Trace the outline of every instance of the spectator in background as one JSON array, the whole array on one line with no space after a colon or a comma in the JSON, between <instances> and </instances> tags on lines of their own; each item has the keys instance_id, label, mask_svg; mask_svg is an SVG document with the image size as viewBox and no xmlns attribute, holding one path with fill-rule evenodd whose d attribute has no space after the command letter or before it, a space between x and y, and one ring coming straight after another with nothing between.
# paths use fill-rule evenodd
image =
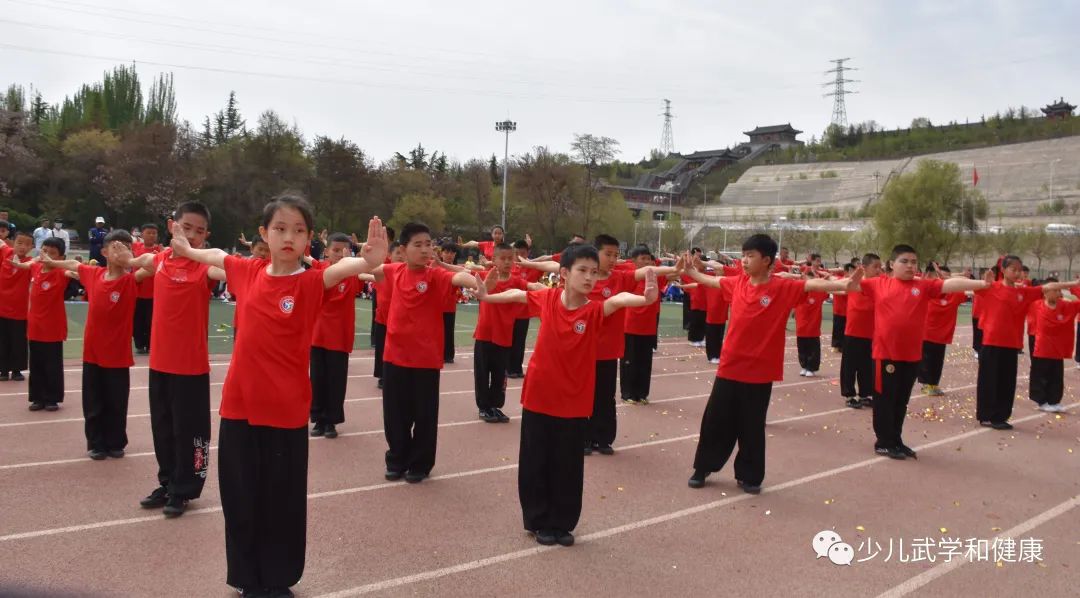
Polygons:
<instances>
[{"instance_id":1,"label":"spectator in background","mask_svg":"<svg viewBox=\"0 0 1080 598\"><path fill-rule=\"evenodd\" d=\"M94 227L90 229L88 234L89 250L89 259L97 261L98 265L105 266L106 261L102 253L105 238L109 231L106 227L105 219L100 216L95 219L95 223Z\"/></svg>"},{"instance_id":2,"label":"spectator in background","mask_svg":"<svg viewBox=\"0 0 1080 598\"><path fill-rule=\"evenodd\" d=\"M50 226L51 222L48 218L41 218L40 222L40 226L33 231L32 235L34 239L35 249L38 253L40 253L43 241L48 238L54 237L53 231Z\"/></svg>"},{"instance_id":3,"label":"spectator in background","mask_svg":"<svg viewBox=\"0 0 1080 598\"><path fill-rule=\"evenodd\" d=\"M70 254L70 237L67 231L63 229L63 222L57 219L53 224L53 237L62 239L65 244L65 255Z\"/></svg>"},{"instance_id":4,"label":"spectator in background","mask_svg":"<svg viewBox=\"0 0 1080 598\"><path fill-rule=\"evenodd\" d=\"M13 240L14 239L17 228L15 224L11 222L8 211L0 211L0 219L8 230L8 238Z\"/></svg>"}]
</instances>

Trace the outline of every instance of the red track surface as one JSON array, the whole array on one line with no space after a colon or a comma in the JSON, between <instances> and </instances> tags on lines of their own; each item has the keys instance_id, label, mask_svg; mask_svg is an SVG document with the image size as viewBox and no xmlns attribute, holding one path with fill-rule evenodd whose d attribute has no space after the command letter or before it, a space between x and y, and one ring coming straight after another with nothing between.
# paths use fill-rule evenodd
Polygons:
<instances>
[{"instance_id":1,"label":"red track surface","mask_svg":"<svg viewBox=\"0 0 1080 598\"><path fill-rule=\"evenodd\" d=\"M969 348L954 345L947 360L944 398L913 397L904 439L921 453L918 461L897 462L873 455L870 411L845 409L835 382L840 357L826 350L820 379L799 378L793 339L789 342L785 382L775 385L769 414L766 492L752 497L736 489L729 465L701 491L687 488L698 427L715 371L699 350L669 338L656 355L651 406L620 406L616 455L587 457L584 507L575 548L540 548L523 532L516 493L518 420L502 425L479 422L473 402L470 354L443 372L438 460L432 478L416 486L384 482L380 396L370 375L370 352L355 353L341 438L311 441L307 565L297 595L616 595L712 595L750 592L767 596L915 594L1012 596L1035 592L1048 596L1075 595L1080 583L1080 431L1076 415L1041 414L1026 397L1027 358L1022 358L1013 432L983 429L973 420L975 364ZM79 363L67 364L67 403L58 413L27 412L25 383L0 383L0 593L156 596L226 596L223 529L214 467L203 496L177 521L138 508L138 500L156 484L149 423L145 360L132 373L128 456L96 463L86 459L81 417ZM899 562L899 551L886 563L887 543L927 538L990 539L999 534L1042 540L1042 563ZM874 542L884 547L878 557L843 568L815 556L810 539L822 530L833 529L865 559ZM1075 412L1080 373L1067 363L1065 403ZM213 359L214 423L227 357ZM519 380L511 380L506 413L519 416Z\"/></svg>"}]
</instances>

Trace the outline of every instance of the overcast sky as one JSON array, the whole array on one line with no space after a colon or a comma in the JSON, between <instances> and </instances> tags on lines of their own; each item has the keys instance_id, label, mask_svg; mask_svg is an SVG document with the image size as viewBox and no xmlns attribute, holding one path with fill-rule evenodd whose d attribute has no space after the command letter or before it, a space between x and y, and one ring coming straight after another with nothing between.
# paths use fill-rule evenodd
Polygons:
<instances>
[{"instance_id":1,"label":"overcast sky","mask_svg":"<svg viewBox=\"0 0 1080 598\"><path fill-rule=\"evenodd\" d=\"M124 0L0 0L0 82L33 85L54 103L118 63L135 61L146 85L159 72L173 72L180 117L196 123L221 108L232 89L250 126L266 108L299 125L308 140L321 135L352 139L379 162L420 143L461 160L503 153L503 140L493 122L508 117L519 123L509 142L512 155L542 144L566 152L574 133L605 135L621 141L624 160L638 160L660 144L662 97L673 100L675 149L682 152L724 147L746 140L741 133L758 125L787 123L818 137L831 118L832 100L821 96L830 59L850 57L857 94L846 97L849 122L873 120L887 127L905 126L918 115L936 122L973 120L1009 106L1039 107L1062 96L1076 104L1080 98L1080 48L1074 28L1080 20L1080 1L952 1L936 0L837 2L815 1L640 0L448 1L190 0L184 3Z\"/></svg>"}]
</instances>

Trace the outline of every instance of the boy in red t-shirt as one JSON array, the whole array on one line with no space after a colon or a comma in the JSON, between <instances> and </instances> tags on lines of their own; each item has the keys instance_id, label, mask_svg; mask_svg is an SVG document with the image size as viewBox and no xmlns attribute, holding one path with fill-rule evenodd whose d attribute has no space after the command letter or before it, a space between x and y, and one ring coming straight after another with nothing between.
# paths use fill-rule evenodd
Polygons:
<instances>
[{"instance_id":1,"label":"boy in red t-shirt","mask_svg":"<svg viewBox=\"0 0 1080 598\"><path fill-rule=\"evenodd\" d=\"M859 293L874 303L875 316L873 348L878 396L873 403L873 426L876 438L874 447L875 453L899 460L916 457L916 453L902 441L903 425L911 393L922 357L922 343L929 304L943 295L951 293L961 294L985 288L987 283L963 278L915 278L918 271L918 257L913 247L903 244L893 247L890 259L891 275L860 281Z\"/></svg>"},{"instance_id":2,"label":"boy in red t-shirt","mask_svg":"<svg viewBox=\"0 0 1080 598\"><path fill-rule=\"evenodd\" d=\"M29 269L30 275L30 305L27 322L27 335L29 342L29 411L43 410L56 411L64 398L63 345L67 332L67 321L64 303L64 293L68 282L67 271L38 261L19 263L12 262L16 267ZM62 239L51 237L43 240L40 252L53 260L63 260L66 247Z\"/></svg>"},{"instance_id":3,"label":"boy in red t-shirt","mask_svg":"<svg viewBox=\"0 0 1080 598\"><path fill-rule=\"evenodd\" d=\"M270 261L246 259L217 249L193 249L178 224L173 226L172 254L224 270L228 284L238 291L237 310L243 321L223 387L220 414L218 479L226 533L227 583L245 595L289 595L288 588L298 582L304 569L306 538L308 428L311 400L309 362L312 333L327 289L381 264L386 254L385 230L376 216L369 222L367 242L360 258L345 258L326 268L303 269L301 261L312 239L313 215L309 204L301 196L285 193L274 198L263 210L260 233L270 248Z\"/></svg>"},{"instance_id":4,"label":"boy in red t-shirt","mask_svg":"<svg viewBox=\"0 0 1080 598\"><path fill-rule=\"evenodd\" d=\"M706 356L710 363L718 365L720 361L730 306L724 299L723 292L720 288L703 286L706 305L705 341ZM712 268L714 272L722 272L724 276L733 276L744 275L741 265L723 264L719 262L707 262L706 265Z\"/></svg>"},{"instance_id":5,"label":"boy in red t-shirt","mask_svg":"<svg viewBox=\"0 0 1080 598\"><path fill-rule=\"evenodd\" d=\"M1063 376L1064 368L1064 360L1072 357L1077 313L1080 312L1080 301L1063 301L1061 291L1055 290L1045 293L1045 298L1033 304L1032 311L1036 317L1034 329L1036 341L1032 351L1029 382L1029 398L1036 403L1041 411L1053 413L1063 412L1064 408L1061 404L1064 388ZM1048 277L1043 283L1059 282L1053 277Z\"/></svg>"},{"instance_id":6,"label":"boy in red t-shirt","mask_svg":"<svg viewBox=\"0 0 1080 598\"><path fill-rule=\"evenodd\" d=\"M506 379L506 364L513 341L514 320L520 311L516 305L480 303L479 314L474 334L474 383L476 399L480 419L488 423L506 423L511 419L502 412L505 401ZM492 294L511 289L525 290L528 286L524 278L513 273L515 257L514 248L505 244L500 244L495 247L492 260L495 268L487 271L484 280L485 291ZM535 288L543 288L541 284Z\"/></svg>"},{"instance_id":7,"label":"boy in red t-shirt","mask_svg":"<svg viewBox=\"0 0 1080 598\"><path fill-rule=\"evenodd\" d=\"M787 321L793 308L802 301L807 292L838 292L858 284L862 273L858 270L851 279L828 281L823 279L793 280L772 275L778 244L767 235L755 233L742 244L742 265L746 275L717 277L708 276L691 267L685 269L698 284L721 288L731 308L728 331L715 382L702 419L700 436L694 461L694 472L687 484L692 488L702 488L708 475L723 468L737 443L740 449L735 461L735 476L739 487L751 494L760 493L765 473L765 422L773 382L783 379L783 357Z\"/></svg>"},{"instance_id":8,"label":"boy in red t-shirt","mask_svg":"<svg viewBox=\"0 0 1080 598\"><path fill-rule=\"evenodd\" d=\"M621 399L626 403L647 404L651 388L651 378L653 359L653 349L656 339L660 302L656 301L645 306L625 309L624 335L625 343L623 355L619 362ZM647 246L640 245L631 250L629 255L636 269L655 265L655 260ZM644 293L647 281L643 280L638 282L633 290L634 294L640 295ZM658 291L663 292L660 288L667 281L658 281Z\"/></svg>"},{"instance_id":9,"label":"boy in red t-shirt","mask_svg":"<svg viewBox=\"0 0 1080 598\"><path fill-rule=\"evenodd\" d=\"M821 358L821 345L820 341L823 303L829 294L817 292L807 292L802 300L795 307L796 331L796 338L798 357L801 368L800 375L806 377L815 377L820 368Z\"/></svg>"},{"instance_id":10,"label":"boy in red t-shirt","mask_svg":"<svg viewBox=\"0 0 1080 598\"><path fill-rule=\"evenodd\" d=\"M25 381L22 371L28 368L27 320L28 296L30 289L30 273L28 269L15 267L15 263L30 262L29 252L34 248L33 236L19 230L15 235L12 246L0 242L0 381Z\"/></svg>"},{"instance_id":11,"label":"boy in red t-shirt","mask_svg":"<svg viewBox=\"0 0 1080 598\"><path fill-rule=\"evenodd\" d=\"M425 224L410 222L402 228L399 240L404 249L405 262L381 265L372 272L376 281L385 281L392 289L392 300L389 308L383 366L383 394L384 428L388 446L385 457L387 481L404 478L408 483L417 483L427 478L435 463L437 438L440 372L445 361L444 345L445 335L431 335L443 322L443 308L455 298L458 287L476 288L478 284L472 273L464 271L454 273L431 263L435 248L429 228Z\"/></svg>"},{"instance_id":12,"label":"boy in red t-shirt","mask_svg":"<svg viewBox=\"0 0 1080 598\"><path fill-rule=\"evenodd\" d=\"M642 307L656 301L658 295L654 268L641 268L646 285L643 296L623 291L598 300L589 299L599 279L600 256L594 247L582 245L565 249L560 258L560 274L566 287L532 291L510 290L489 296L483 286L476 292L479 300L492 303L525 303L531 316L540 318L539 334L522 389L522 414L518 488L525 529L541 544L570 546L575 542L572 533L580 517L583 490L584 456L581 447L587 440L587 419L593 413L596 370L589 363L596 360L605 322L621 308Z\"/></svg>"},{"instance_id":13,"label":"boy in red t-shirt","mask_svg":"<svg viewBox=\"0 0 1080 598\"><path fill-rule=\"evenodd\" d=\"M841 358L840 373L840 389L848 407L858 409L872 405L875 394L873 356L873 343L875 319L873 302L859 293L847 294L847 312L844 336L844 346ZM868 252L862 259L863 279L873 279L880 275L882 270L880 256Z\"/></svg>"},{"instance_id":14,"label":"boy in red t-shirt","mask_svg":"<svg viewBox=\"0 0 1080 598\"><path fill-rule=\"evenodd\" d=\"M361 274L360 279L373 285L374 291L372 297L373 307L372 340L374 355L373 377L377 379L377 386L380 390L384 387L383 378L383 363L388 316L392 300L392 288L385 279L381 280L376 280L373 274ZM394 241L389 246L390 256L387 263L399 263L404 262L404 249L399 242Z\"/></svg>"},{"instance_id":15,"label":"boy in red t-shirt","mask_svg":"<svg viewBox=\"0 0 1080 598\"><path fill-rule=\"evenodd\" d=\"M837 353L841 353L844 345L848 298L845 293L836 293L832 295L832 326L830 344L831 348ZM849 277L856 267L849 263L843 265L843 275Z\"/></svg>"},{"instance_id":16,"label":"boy in red t-shirt","mask_svg":"<svg viewBox=\"0 0 1080 598\"><path fill-rule=\"evenodd\" d=\"M154 289L154 276L150 276L139 283L136 302L133 329L133 336L136 352L141 355L148 355L150 348L150 340L152 324ZM134 243L132 249L133 255L137 258L145 254L156 254L164 249L158 244L159 230L156 224L148 223L141 227L142 240Z\"/></svg>"},{"instance_id":17,"label":"boy in red t-shirt","mask_svg":"<svg viewBox=\"0 0 1080 598\"><path fill-rule=\"evenodd\" d=\"M513 343L508 357L507 370L507 378L524 378L523 364L530 320L527 310L522 306L515 320L513 336ZM544 273L539 270L524 267L516 262L529 261L530 243L528 239L515 241L514 246L516 258L512 273L524 279L526 283L539 283Z\"/></svg>"},{"instance_id":18,"label":"boy in red t-shirt","mask_svg":"<svg viewBox=\"0 0 1080 598\"><path fill-rule=\"evenodd\" d=\"M952 343L956 325L958 307L967 301L967 295L958 293L949 293L930 302L927 309L922 349L922 356L918 372L918 381L923 385L923 392L929 396L943 396L944 392L939 386L942 375L944 361L947 345ZM931 262L925 274L926 279L935 279L944 278L951 275L951 269Z\"/></svg>"},{"instance_id":19,"label":"boy in red t-shirt","mask_svg":"<svg viewBox=\"0 0 1080 598\"><path fill-rule=\"evenodd\" d=\"M310 418L313 425L311 436L333 439L338 435L336 425L344 422L344 402L347 388L349 356L352 352L355 338L355 299L361 289L360 277L352 276L325 290L321 312L318 317L312 337L310 361L310 374L312 390ZM325 261L316 262L320 268L331 266L352 254L350 238L343 233L334 233L327 238Z\"/></svg>"},{"instance_id":20,"label":"boy in red t-shirt","mask_svg":"<svg viewBox=\"0 0 1080 598\"><path fill-rule=\"evenodd\" d=\"M456 291L445 297L441 309L443 316L443 358L444 364L453 364L455 355L456 312L458 301L458 295ZM456 244L450 243L439 247L438 253L439 261L445 264L455 265L458 253Z\"/></svg>"},{"instance_id":21,"label":"boy in red t-shirt","mask_svg":"<svg viewBox=\"0 0 1080 598\"><path fill-rule=\"evenodd\" d=\"M123 457L127 443L126 424L130 382L130 368L133 364L131 339L137 283L151 274L141 269L133 273L126 270L131 254L132 237L126 230L116 229L105 235L102 252L108 267L85 265L72 260L52 261L43 256L43 263L77 273L80 282L86 290L88 307L83 346L82 400L89 458L96 460Z\"/></svg>"}]
</instances>

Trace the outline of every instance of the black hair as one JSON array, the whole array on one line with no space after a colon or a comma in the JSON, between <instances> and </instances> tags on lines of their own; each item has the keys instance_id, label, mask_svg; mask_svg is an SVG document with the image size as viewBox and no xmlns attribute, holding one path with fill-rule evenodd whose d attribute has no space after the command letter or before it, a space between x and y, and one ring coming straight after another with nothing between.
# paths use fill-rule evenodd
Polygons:
<instances>
[{"instance_id":1,"label":"black hair","mask_svg":"<svg viewBox=\"0 0 1080 598\"><path fill-rule=\"evenodd\" d=\"M201 216L206 219L208 226L211 220L210 210L203 203L196 201L189 201L180 204L174 212L173 219L178 221L184 214L189 213L195 214Z\"/></svg>"},{"instance_id":2,"label":"black hair","mask_svg":"<svg viewBox=\"0 0 1080 598\"><path fill-rule=\"evenodd\" d=\"M529 244L524 240L518 240L513 243L513 249L530 249Z\"/></svg>"},{"instance_id":3,"label":"black hair","mask_svg":"<svg viewBox=\"0 0 1080 598\"><path fill-rule=\"evenodd\" d=\"M810 261L813 261L815 259L822 259L821 255L817 253L811 253L809 257L810 257Z\"/></svg>"},{"instance_id":4,"label":"black hair","mask_svg":"<svg viewBox=\"0 0 1080 598\"><path fill-rule=\"evenodd\" d=\"M1030 268L1028 266L1024 265L1022 267L1022 271L1026 272L1030 272Z\"/></svg>"},{"instance_id":5,"label":"black hair","mask_svg":"<svg viewBox=\"0 0 1080 598\"><path fill-rule=\"evenodd\" d=\"M459 251L459 247L454 243L452 242L446 242L439 247L439 250L442 251L454 252L456 255Z\"/></svg>"},{"instance_id":6,"label":"black hair","mask_svg":"<svg viewBox=\"0 0 1080 598\"><path fill-rule=\"evenodd\" d=\"M632 259L636 258L643 255L648 255L651 259L653 256L647 245L641 244L636 246L630 251L629 256Z\"/></svg>"},{"instance_id":7,"label":"black hair","mask_svg":"<svg viewBox=\"0 0 1080 598\"><path fill-rule=\"evenodd\" d=\"M899 244L894 246L891 253L890 261L894 260L902 254L909 253L917 255L917 251L911 246L906 244Z\"/></svg>"},{"instance_id":8,"label":"black hair","mask_svg":"<svg viewBox=\"0 0 1080 598\"><path fill-rule=\"evenodd\" d=\"M408 245L413 237L419 234L426 234L430 236L431 234L429 227L422 223L416 222L409 222L403 226L399 239L399 242L403 245Z\"/></svg>"},{"instance_id":9,"label":"black hair","mask_svg":"<svg viewBox=\"0 0 1080 598\"><path fill-rule=\"evenodd\" d=\"M1056 277L1050 276L1043 280L1043 283L1054 283L1059 282L1059 281Z\"/></svg>"},{"instance_id":10,"label":"black hair","mask_svg":"<svg viewBox=\"0 0 1080 598\"><path fill-rule=\"evenodd\" d=\"M699 247L692 247L691 250L691 254L704 254L704 251Z\"/></svg>"},{"instance_id":11,"label":"black hair","mask_svg":"<svg viewBox=\"0 0 1080 598\"><path fill-rule=\"evenodd\" d=\"M401 244L400 242L395 240L390 243L388 248L388 252L391 252L402 245Z\"/></svg>"},{"instance_id":12,"label":"black hair","mask_svg":"<svg viewBox=\"0 0 1080 598\"><path fill-rule=\"evenodd\" d=\"M502 230L505 235L505 229L500 225L495 225L491 227L490 232L494 233L495 228L496 229Z\"/></svg>"},{"instance_id":13,"label":"black hair","mask_svg":"<svg viewBox=\"0 0 1080 598\"><path fill-rule=\"evenodd\" d=\"M845 272L849 272L855 270L856 266L853 264L849 262L849 263L844 264L843 268Z\"/></svg>"},{"instance_id":14,"label":"black hair","mask_svg":"<svg viewBox=\"0 0 1080 598\"><path fill-rule=\"evenodd\" d=\"M64 256L66 253L66 248L65 244L62 239L54 237L50 237L43 240L42 247L52 247L58 251L60 256Z\"/></svg>"},{"instance_id":15,"label":"black hair","mask_svg":"<svg viewBox=\"0 0 1080 598\"><path fill-rule=\"evenodd\" d=\"M265 206L263 210L262 221L262 226L268 229L275 214L282 209L292 209L298 211L301 215L309 232L313 230L314 224L314 219L312 207L309 203L303 196L296 192L290 191L286 191L274 197Z\"/></svg>"},{"instance_id":16,"label":"black hair","mask_svg":"<svg viewBox=\"0 0 1080 598\"><path fill-rule=\"evenodd\" d=\"M158 232L160 232L159 228L156 224L152 223L145 223L140 227L140 231L151 230Z\"/></svg>"},{"instance_id":17,"label":"black hair","mask_svg":"<svg viewBox=\"0 0 1080 598\"><path fill-rule=\"evenodd\" d=\"M391 227L387 226L384 228L386 229L387 237L388 239L392 240L391 242L396 239L395 229Z\"/></svg>"},{"instance_id":18,"label":"black hair","mask_svg":"<svg viewBox=\"0 0 1080 598\"><path fill-rule=\"evenodd\" d=\"M951 269L948 266L944 265L938 265L937 269L943 272L951 273Z\"/></svg>"},{"instance_id":19,"label":"black hair","mask_svg":"<svg viewBox=\"0 0 1080 598\"><path fill-rule=\"evenodd\" d=\"M252 248L257 244L261 243L268 244L259 234L255 234L250 241Z\"/></svg>"},{"instance_id":20,"label":"black hair","mask_svg":"<svg viewBox=\"0 0 1080 598\"><path fill-rule=\"evenodd\" d=\"M328 236L328 244L339 242L348 243L351 247L352 242L349 236L343 233L335 232Z\"/></svg>"},{"instance_id":21,"label":"black hair","mask_svg":"<svg viewBox=\"0 0 1080 598\"><path fill-rule=\"evenodd\" d=\"M574 245L572 244L562 251L560 259L560 268L571 269L576 262L580 260L590 260L599 263L599 254L596 248L590 245L584 244L580 244Z\"/></svg>"},{"instance_id":22,"label":"black hair","mask_svg":"<svg viewBox=\"0 0 1080 598\"><path fill-rule=\"evenodd\" d=\"M775 262L775 257L778 251L778 244L768 234L753 234L745 240L742 245L742 251L749 251L753 250L757 251L764 257L768 258L770 266Z\"/></svg>"},{"instance_id":23,"label":"black hair","mask_svg":"<svg viewBox=\"0 0 1080 598\"><path fill-rule=\"evenodd\" d=\"M606 234L598 234L594 240L594 245L598 251L599 250L607 246L612 246L619 247L619 241L613 236Z\"/></svg>"},{"instance_id":24,"label":"black hair","mask_svg":"<svg viewBox=\"0 0 1080 598\"><path fill-rule=\"evenodd\" d=\"M1015 255L1010 254L1003 257L1000 263L1000 268L1002 271L1010 266L1014 262L1019 263L1022 267L1022 262L1021 258Z\"/></svg>"},{"instance_id":25,"label":"black hair","mask_svg":"<svg viewBox=\"0 0 1080 598\"><path fill-rule=\"evenodd\" d=\"M881 259L879 255L872 253L866 253L862 258L862 264L865 268L869 266L875 261L880 261Z\"/></svg>"},{"instance_id":26,"label":"black hair","mask_svg":"<svg viewBox=\"0 0 1080 598\"><path fill-rule=\"evenodd\" d=\"M582 239L582 242L584 242L585 238L584 234L576 233L572 235L572 239L578 238Z\"/></svg>"},{"instance_id":27,"label":"black hair","mask_svg":"<svg viewBox=\"0 0 1080 598\"><path fill-rule=\"evenodd\" d=\"M500 243L494 246L493 251L509 250L512 251L514 250L514 247L509 244L505 243Z\"/></svg>"},{"instance_id":28,"label":"black hair","mask_svg":"<svg viewBox=\"0 0 1080 598\"><path fill-rule=\"evenodd\" d=\"M130 247L133 242L133 239L131 235L127 230L121 229L114 229L105 236L103 243L106 245L115 241L119 241Z\"/></svg>"},{"instance_id":29,"label":"black hair","mask_svg":"<svg viewBox=\"0 0 1080 598\"><path fill-rule=\"evenodd\" d=\"M16 239L21 236L24 236L33 239L33 236L29 233L25 231L21 230L17 230L14 237Z\"/></svg>"}]
</instances>

